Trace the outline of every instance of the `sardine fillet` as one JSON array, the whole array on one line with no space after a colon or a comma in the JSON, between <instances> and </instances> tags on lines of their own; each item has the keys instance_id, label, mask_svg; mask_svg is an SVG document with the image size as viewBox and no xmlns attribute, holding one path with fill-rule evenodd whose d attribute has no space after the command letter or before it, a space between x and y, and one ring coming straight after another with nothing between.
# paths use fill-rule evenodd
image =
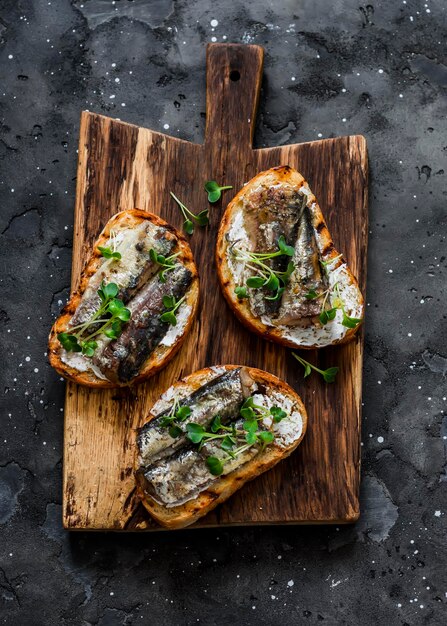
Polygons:
<instances>
[{"instance_id":1,"label":"sardine fillet","mask_svg":"<svg viewBox=\"0 0 447 626\"><path fill-rule=\"evenodd\" d=\"M169 410L162 413L145 425L139 432L138 442L142 464L149 465L160 459L170 455L174 451L188 443L186 436L186 423L193 422L207 427L216 415L220 416L222 422L225 423L236 415L244 399L250 395L253 383L248 374L241 367L224 373L216 377L179 402L179 407L188 406L191 410L191 414L185 422L176 423L184 433L174 439L169 434L169 429L160 425L161 420L168 414Z\"/></svg>"},{"instance_id":2,"label":"sardine fillet","mask_svg":"<svg viewBox=\"0 0 447 626\"><path fill-rule=\"evenodd\" d=\"M190 271L179 263L167 275L166 282L162 283L158 276L153 277L128 304L131 314L131 318L118 339L112 341L102 350L97 350L93 358L93 362L109 380L120 382L127 382L137 375L142 365L147 358L159 344L169 329L169 324L159 319L165 309L162 301L164 296L174 296L177 301L185 294L192 280L192 275Z\"/></svg>"}]
</instances>

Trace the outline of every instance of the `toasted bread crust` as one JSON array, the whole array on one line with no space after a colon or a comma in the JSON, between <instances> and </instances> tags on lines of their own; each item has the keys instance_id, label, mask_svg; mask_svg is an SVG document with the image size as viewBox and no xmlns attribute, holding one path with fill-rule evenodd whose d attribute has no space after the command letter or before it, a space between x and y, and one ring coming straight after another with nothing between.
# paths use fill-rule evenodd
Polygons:
<instances>
[{"instance_id":1,"label":"toasted bread crust","mask_svg":"<svg viewBox=\"0 0 447 626\"><path fill-rule=\"evenodd\" d=\"M212 510L227 499L248 481L252 480L275 465L280 461L288 456L297 448L305 434L307 426L307 413L300 397L289 385L272 374L256 368L246 367L251 377L255 380L291 399L295 409L299 411L302 419L302 428L300 437L287 446L280 446L274 443L270 445L262 452L236 470L225 476L217 478L215 482L195 498L179 506L169 508L161 505L153 500L144 490L144 478L138 467L136 468L137 494L145 507L153 518L164 527L171 529L177 529L189 526ZM211 368L204 368L175 383L174 387L187 385L191 392L203 385L213 371ZM241 366L235 365L220 366L227 371ZM154 419L155 415L149 414L148 421Z\"/></svg>"},{"instance_id":2,"label":"toasted bread crust","mask_svg":"<svg viewBox=\"0 0 447 626\"><path fill-rule=\"evenodd\" d=\"M307 184L303 176L296 170L287 165L275 167L259 173L242 188L229 204L222 218L218 233L216 247L216 263L218 275L224 296L237 318L251 331L266 339L291 348L312 349L323 347L319 344L305 345L301 344L284 337L281 329L268 326L252 313L248 299L239 300L234 291L236 284L230 267L227 261L228 242L225 236L229 230L235 213L240 210L245 196L259 184L270 186L286 183L298 189ZM308 205L312 206L311 214L314 229L318 232L320 241L319 248L324 251L324 256L328 260L340 257L334 268L345 262L335 247L322 212L314 195L311 192L308 196ZM352 339L358 328L348 329L343 338L324 345L334 345L348 342ZM363 307L363 298L359 289L357 281L347 265L346 270L349 276L349 284L357 286L358 292L358 303Z\"/></svg>"},{"instance_id":3,"label":"toasted bread crust","mask_svg":"<svg viewBox=\"0 0 447 626\"><path fill-rule=\"evenodd\" d=\"M50 364L62 376L76 383L93 388L111 388L139 383L152 376L164 367L179 349L190 329L197 312L199 293L199 283L197 271L189 245L182 233L156 215L137 209L133 209L119 212L110 219L93 245L92 253L81 274L78 288L72 293L69 301L63 308L60 315L55 322L50 332L48 346L48 356ZM127 383L121 385L107 380L100 379L90 370L83 372L77 370L64 363L60 358L61 346L57 338L58 333L65 332L71 319L77 308L91 276L95 274L102 260L102 256L97 246L104 246L109 239L111 229L115 232L125 228L134 227L144 221L149 221L158 226L163 227L176 239L177 245L175 251L180 253L177 259L191 271L193 278L187 293L185 303L191 307L191 312L183 331L171 346L158 346L147 360L137 376Z\"/></svg>"}]
</instances>

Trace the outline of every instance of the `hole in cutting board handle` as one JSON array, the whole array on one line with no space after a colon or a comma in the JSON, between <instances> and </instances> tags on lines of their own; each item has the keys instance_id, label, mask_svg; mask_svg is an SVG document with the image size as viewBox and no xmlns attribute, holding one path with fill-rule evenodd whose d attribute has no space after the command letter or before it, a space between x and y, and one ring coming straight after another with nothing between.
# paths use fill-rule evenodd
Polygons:
<instances>
[{"instance_id":1,"label":"hole in cutting board handle","mask_svg":"<svg viewBox=\"0 0 447 626\"><path fill-rule=\"evenodd\" d=\"M229 75L231 81L235 82L240 80L240 72L237 70L232 70Z\"/></svg>"}]
</instances>

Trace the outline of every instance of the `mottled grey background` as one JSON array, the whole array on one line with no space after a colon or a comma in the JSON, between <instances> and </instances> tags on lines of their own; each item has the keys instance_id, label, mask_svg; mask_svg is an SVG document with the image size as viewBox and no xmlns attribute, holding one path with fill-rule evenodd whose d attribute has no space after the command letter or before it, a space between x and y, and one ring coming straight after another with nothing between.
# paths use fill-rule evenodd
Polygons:
<instances>
[{"instance_id":1,"label":"mottled grey background","mask_svg":"<svg viewBox=\"0 0 447 626\"><path fill-rule=\"evenodd\" d=\"M2 400L0 446L0 621L10 625L246 624L409 625L446 624L447 433L446 259L446 155L447 20L445 0L391 0L361 5L362 0L278 0L217 2L153 0L75 0L0 0L0 137L1 277L0 324L3 337ZM364 390L362 520L354 527L287 527L197 531L145 535L68 534L61 529L61 468L64 385L45 362L46 336L53 319L69 292L77 140L80 110L87 108L194 141L203 140L205 100L205 43L212 41L259 43L266 49L265 73L256 136L258 147L356 133L367 136L371 166L369 275Z\"/></svg>"}]
</instances>

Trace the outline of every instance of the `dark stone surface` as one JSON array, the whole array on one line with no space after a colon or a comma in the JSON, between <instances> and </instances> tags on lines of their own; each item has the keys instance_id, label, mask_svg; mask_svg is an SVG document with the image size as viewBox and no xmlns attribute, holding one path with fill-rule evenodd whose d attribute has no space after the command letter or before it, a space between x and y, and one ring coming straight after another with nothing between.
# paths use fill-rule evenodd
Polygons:
<instances>
[{"instance_id":1,"label":"dark stone surface","mask_svg":"<svg viewBox=\"0 0 447 626\"><path fill-rule=\"evenodd\" d=\"M0 323L3 349L0 469L0 621L8 625L253 624L445 624L447 596L446 539L447 520L446 283L446 123L447 105L446 6L444 0L392 0L362 5L354 0L230 2L178 1L0 0L0 134L1 280ZM266 66L255 142L262 146L356 133L367 135L371 165L369 277L364 391L362 520L354 527L258 528L143 535L67 534L60 524L63 384L47 364L44 352L48 330L69 290L77 139L80 110L88 108L162 131L166 123L173 135L201 142L204 128L204 47L214 37L219 41L260 43L266 48Z\"/></svg>"}]
</instances>

